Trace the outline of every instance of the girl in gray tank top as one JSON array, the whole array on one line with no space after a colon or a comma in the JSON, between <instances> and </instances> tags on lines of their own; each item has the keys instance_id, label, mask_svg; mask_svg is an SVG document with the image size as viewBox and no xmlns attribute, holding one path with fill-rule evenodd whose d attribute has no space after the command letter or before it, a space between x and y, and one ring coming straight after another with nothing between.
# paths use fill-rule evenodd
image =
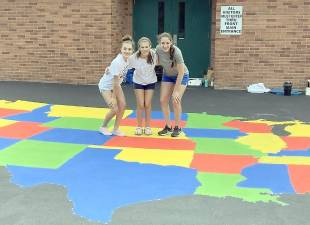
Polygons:
<instances>
[{"instance_id":1,"label":"girl in gray tank top","mask_svg":"<svg viewBox=\"0 0 310 225\"><path fill-rule=\"evenodd\" d=\"M182 111L182 107L181 103L182 97L186 89L189 78L189 72L184 62L181 50L177 47L173 45L172 36L168 33L164 32L158 36L158 45L156 48L159 63L163 68L163 75L161 84L160 101L166 124L164 128L157 133L161 136L164 136L169 134L173 137L178 137L182 131L180 127L180 123ZM169 105L170 97L172 100L174 113L175 123L173 130L172 125L170 118L170 110Z\"/></svg>"}]
</instances>

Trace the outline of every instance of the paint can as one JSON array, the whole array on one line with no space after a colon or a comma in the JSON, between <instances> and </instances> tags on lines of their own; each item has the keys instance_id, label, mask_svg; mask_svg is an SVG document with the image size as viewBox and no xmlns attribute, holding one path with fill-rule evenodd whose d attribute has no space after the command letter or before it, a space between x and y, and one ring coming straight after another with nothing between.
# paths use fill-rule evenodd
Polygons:
<instances>
[{"instance_id":1,"label":"paint can","mask_svg":"<svg viewBox=\"0 0 310 225\"><path fill-rule=\"evenodd\" d=\"M284 92L284 96L291 96L292 87L292 83L290 82L284 82L283 87Z\"/></svg>"}]
</instances>

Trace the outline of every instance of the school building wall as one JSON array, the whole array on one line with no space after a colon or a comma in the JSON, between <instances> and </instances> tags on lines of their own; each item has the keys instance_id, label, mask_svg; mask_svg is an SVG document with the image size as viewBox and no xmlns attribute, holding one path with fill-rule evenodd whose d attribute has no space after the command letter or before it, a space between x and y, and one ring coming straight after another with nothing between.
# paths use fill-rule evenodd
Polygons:
<instances>
[{"instance_id":1,"label":"school building wall","mask_svg":"<svg viewBox=\"0 0 310 225\"><path fill-rule=\"evenodd\" d=\"M215 84L215 88L222 89L237 89L244 88L249 84L262 82L268 87L273 87L282 86L284 81L292 81L295 88L304 88L306 85L306 79L310 79L310 0L262 0L258 1L248 0L216 0L216 28L215 41L214 64L216 76ZM243 6L243 28L242 35L238 36L226 36L220 34L220 9L222 5L238 5Z\"/></svg>"},{"instance_id":2,"label":"school building wall","mask_svg":"<svg viewBox=\"0 0 310 225\"><path fill-rule=\"evenodd\" d=\"M109 64L120 48L120 41L123 34L131 33L132 29L131 24L132 17L131 0L0 0L0 35L1 39L0 46L0 80L10 80L35 81L57 83L90 84L96 84L100 78L105 67Z\"/></svg>"},{"instance_id":3,"label":"school building wall","mask_svg":"<svg viewBox=\"0 0 310 225\"><path fill-rule=\"evenodd\" d=\"M118 52L121 36L127 33L132 34L132 0L0 0L0 80L14 80L80 84L96 84L100 78L104 69ZM213 13L211 45L211 63L215 71L215 89L243 89L249 84L263 82L268 87L281 86L284 81L292 81L294 86L298 88L304 88L306 84L306 79L310 79L310 0L297 0L293 1L279 0L262 0L258 1L242 0L213 0ZM220 9L221 5L243 5L243 30L241 36L226 36L220 34Z\"/></svg>"}]
</instances>

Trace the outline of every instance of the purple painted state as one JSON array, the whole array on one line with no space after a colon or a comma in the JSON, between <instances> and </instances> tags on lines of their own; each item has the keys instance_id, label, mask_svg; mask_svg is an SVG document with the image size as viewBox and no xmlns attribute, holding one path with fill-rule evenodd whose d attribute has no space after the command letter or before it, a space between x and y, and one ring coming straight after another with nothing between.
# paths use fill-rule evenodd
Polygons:
<instances>
[{"instance_id":1,"label":"purple painted state","mask_svg":"<svg viewBox=\"0 0 310 225\"><path fill-rule=\"evenodd\" d=\"M248 134L241 132L238 130L233 130L215 129L210 129L192 128L184 128L183 130L187 137L198 138L198 137L205 138L220 138L235 139L241 136L244 136Z\"/></svg>"},{"instance_id":2,"label":"purple painted state","mask_svg":"<svg viewBox=\"0 0 310 225\"><path fill-rule=\"evenodd\" d=\"M76 144L97 145L101 145L108 141L113 136L105 136L98 132L99 131L95 131L76 129L58 128L54 128L47 131L41 133L30 138L30 139L44 141L54 142L69 143Z\"/></svg>"},{"instance_id":3,"label":"purple painted state","mask_svg":"<svg viewBox=\"0 0 310 225\"><path fill-rule=\"evenodd\" d=\"M7 119L19 121L36 122L43 123L52 121L57 119L60 117L48 117L48 113L50 110L51 105L47 105L34 110L30 112L18 114L18 115L11 116L4 118Z\"/></svg>"},{"instance_id":4,"label":"purple painted state","mask_svg":"<svg viewBox=\"0 0 310 225\"><path fill-rule=\"evenodd\" d=\"M0 151L10 146L11 145L12 145L19 141L19 139L14 139L4 138L0 138Z\"/></svg>"},{"instance_id":5,"label":"purple painted state","mask_svg":"<svg viewBox=\"0 0 310 225\"><path fill-rule=\"evenodd\" d=\"M265 164L257 164L252 166L251 166L244 169L241 174L247 178L247 180L243 181L238 184L239 187L256 188L267 188L271 190L275 194L291 193L295 193L289 178L288 169L287 165Z\"/></svg>"},{"instance_id":6,"label":"purple painted state","mask_svg":"<svg viewBox=\"0 0 310 225\"><path fill-rule=\"evenodd\" d=\"M172 166L163 166L135 163L131 163L115 160L114 158L119 152L118 150L86 149L57 170L29 168L12 166L7 167L12 176L12 181L16 184L26 187L31 187L35 185L49 183L61 185L65 186L68 190L69 199L73 202L74 211L81 216L95 221L106 222L110 220L114 210L120 207L140 202L161 199L174 196L191 195L200 184L196 179L196 170Z\"/></svg>"}]
</instances>

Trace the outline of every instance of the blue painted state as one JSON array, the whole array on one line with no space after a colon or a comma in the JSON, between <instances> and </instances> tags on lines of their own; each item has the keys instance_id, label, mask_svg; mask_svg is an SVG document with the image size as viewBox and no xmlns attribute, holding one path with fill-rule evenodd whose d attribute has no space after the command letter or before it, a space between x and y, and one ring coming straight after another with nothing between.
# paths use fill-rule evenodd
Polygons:
<instances>
[{"instance_id":1,"label":"blue painted state","mask_svg":"<svg viewBox=\"0 0 310 225\"><path fill-rule=\"evenodd\" d=\"M244 136L248 134L241 132L238 130L233 130L215 129L208 129L190 128L184 128L183 130L186 135L186 136L194 138L196 137L209 138L222 138L235 139L241 136Z\"/></svg>"},{"instance_id":2,"label":"blue painted state","mask_svg":"<svg viewBox=\"0 0 310 225\"><path fill-rule=\"evenodd\" d=\"M50 109L51 105L48 105L41 107L30 112L18 114L18 115L11 116L4 118L7 119L19 121L23 121L36 122L43 123L52 121L59 118L60 117L48 117L48 112L50 112Z\"/></svg>"},{"instance_id":3,"label":"blue painted state","mask_svg":"<svg viewBox=\"0 0 310 225\"><path fill-rule=\"evenodd\" d=\"M163 113L159 111L152 111L151 114L151 118L154 119L163 120L164 118ZM189 116L185 113L182 113L181 116L181 120L182 120L186 121L188 117ZM136 112L134 111L126 118L136 118ZM174 120L174 114L172 111L170 114L170 119Z\"/></svg>"},{"instance_id":4,"label":"blue painted state","mask_svg":"<svg viewBox=\"0 0 310 225\"><path fill-rule=\"evenodd\" d=\"M95 221L106 222L110 220L114 210L123 206L140 202L162 199L173 196L192 195L199 184L196 179L196 170L172 166L161 166L148 164L130 163L113 159L120 152L116 150L87 149L77 155L57 170L30 168L23 167L9 166L8 170L12 175L12 181L16 184L25 187L31 187L35 185L42 184L51 183L65 186L67 188L69 199L72 200L74 211L81 216L88 218Z\"/></svg>"},{"instance_id":5,"label":"blue painted state","mask_svg":"<svg viewBox=\"0 0 310 225\"><path fill-rule=\"evenodd\" d=\"M306 150L283 150L278 153L274 154L271 153L267 155L274 156L303 156L307 157L305 156L310 156L310 149Z\"/></svg>"},{"instance_id":6,"label":"blue painted state","mask_svg":"<svg viewBox=\"0 0 310 225\"><path fill-rule=\"evenodd\" d=\"M241 175L245 176L248 180L243 181L238 184L239 187L258 188L267 188L271 190L275 194L291 193L295 193L289 178L288 169L287 165L267 164L256 164L256 165L246 168L242 171Z\"/></svg>"},{"instance_id":7,"label":"blue painted state","mask_svg":"<svg viewBox=\"0 0 310 225\"><path fill-rule=\"evenodd\" d=\"M95 145L102 145L107 141L113 136L105 136L100 133L97 131L83 130L79 129L57 128L53 128L53 129L43 132L28 139L31 139L43 141L57 142L68 143L78 144Z\"/></svg>"},{"instance_id":8,"label":"blue painted state","mask_svg":"<svg viewBox=\"0 0 310 225\"><path fill-rule=\"evenodd\" d=\"M10 146L11 145L12 145L19 141L19 139L12 139L4 138L0 138L0 151Z\"/></svg>"}]
</instances>

